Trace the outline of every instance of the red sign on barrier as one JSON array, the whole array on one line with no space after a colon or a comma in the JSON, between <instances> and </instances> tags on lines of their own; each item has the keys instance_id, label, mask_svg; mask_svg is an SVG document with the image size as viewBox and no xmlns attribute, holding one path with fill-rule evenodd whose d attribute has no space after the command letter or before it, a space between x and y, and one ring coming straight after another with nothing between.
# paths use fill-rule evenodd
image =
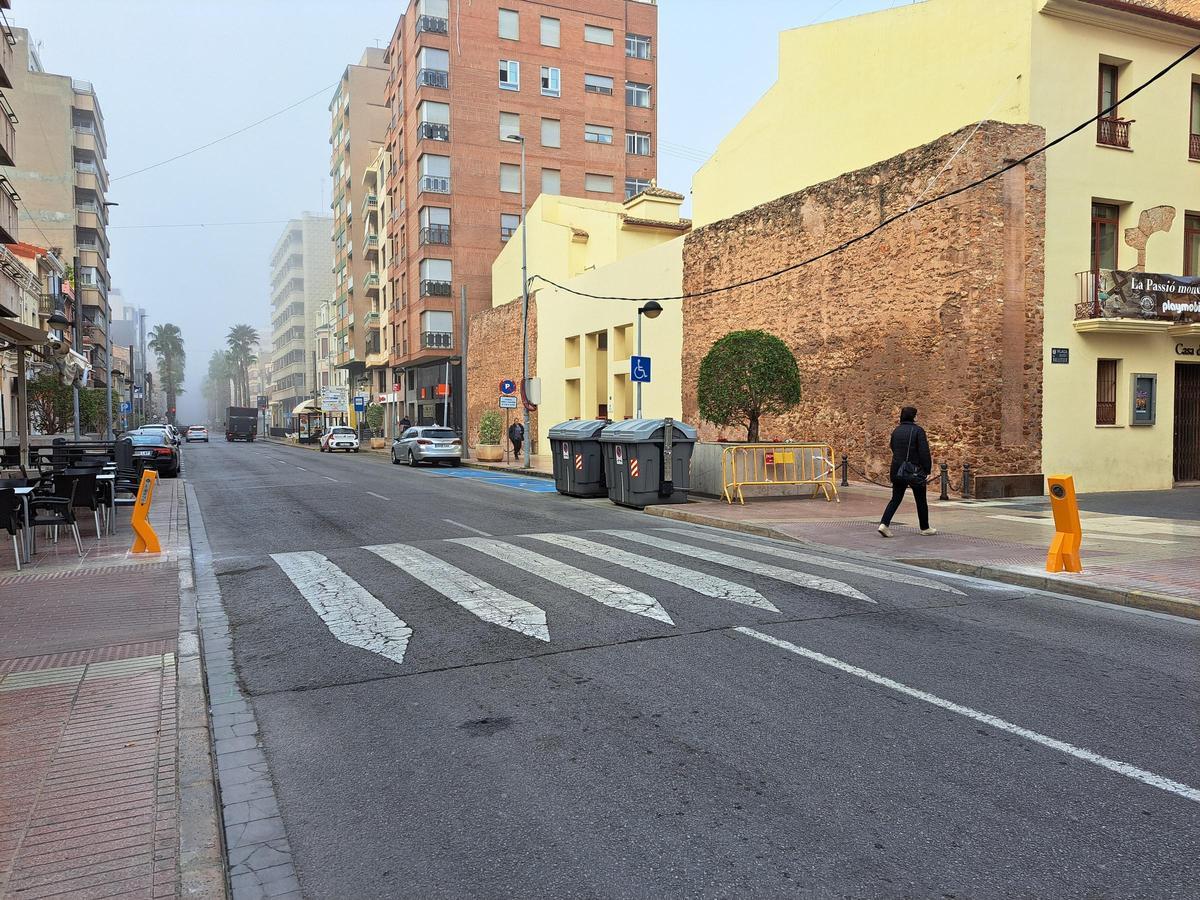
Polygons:
<instances>
[{"instance_id":1,"label":"red sign on barrier","mask_svg":"<svg viewBox=\"0 0 1200 900\"><path fill-rule=\"evenodd\" d=\"M774 465L774 453L769 451L764 453L764 461L765 465Z\"/></svg>"}]
</instances>

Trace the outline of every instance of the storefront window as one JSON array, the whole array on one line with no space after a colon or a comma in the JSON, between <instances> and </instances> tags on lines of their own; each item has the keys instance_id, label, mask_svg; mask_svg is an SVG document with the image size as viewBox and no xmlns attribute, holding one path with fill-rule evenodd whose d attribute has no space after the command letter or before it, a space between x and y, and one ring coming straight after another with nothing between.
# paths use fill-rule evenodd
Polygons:
<instances>
[{"instance_id":1,"label":"storefront window","mask_svg":"<svg viewBox=\"0 0 1200 900\"><path fill-rule=\"evenodd\" d=\"M1117 257L1119 222L1119 207L1110 204L1092 203L1091 250L1091 271L1110 270L1117 268Z\"/></svg>"},{"instance_id":2,"label":"storefront window","mask_svg":"<svg viewBox=\"0 0 1200 900\"><path fill-rule=\"evenodd\" d=\"M1185 217L1185 256L1183 270L1184 276L1200 276L1200 215L1190 214Z\"/></svg>"}]
</instances>

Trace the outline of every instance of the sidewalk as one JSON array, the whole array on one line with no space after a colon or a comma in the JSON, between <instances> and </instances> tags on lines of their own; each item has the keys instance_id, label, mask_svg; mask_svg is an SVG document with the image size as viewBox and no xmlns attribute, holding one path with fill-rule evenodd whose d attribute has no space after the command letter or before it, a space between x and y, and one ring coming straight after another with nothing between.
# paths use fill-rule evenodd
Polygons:
<instances>
[{"instance_id":1,"label":"sidewalk","mask_svg":"<svg viewBox=\"0 0 1200 900\"><path fill-rule=\"evenodd\" d=\"M161 554L130 557L129 508L120 509L116 534L96 539L90 517L80 523L86 556L81 560L68 533L56 545L40 538L36 558L16 575L10 547L0 551L0 794L0 897L224 897L225 885L208 750L207 720L194 632L194 604L184 603L192 580L183 481L159 480L149 516L164 548Z\"/></svg>"},{"instance_id":2,"label":"sidewalk","mask_svg":"<svg viewBox=\"0 0 1200 900\"><path fill-rule=\"evenodd\" d=\"M1083 574L1046 574L1045 556L1054 531L1047 498L1028 498L1000 501L930 501L932 525L941 533L930 538L918 534L912 497L908 496L893 523L893 539L882 539L875 530L890 492L872 485L856 484L840 489L840 504L818 499L766 499L731 505L719 500L695 500L685 506L648 507L647 512L664 517L863 552L940 569L1133 606L1200 618L1200 488L1181 488L1171 492L1131 495L1095 495L1081 498ZM1158 516L1122 514L1121 509L1140 512L1159 511ZM1105 511L1087 512L1089 506Z\"/></svg>"}]
</instances>

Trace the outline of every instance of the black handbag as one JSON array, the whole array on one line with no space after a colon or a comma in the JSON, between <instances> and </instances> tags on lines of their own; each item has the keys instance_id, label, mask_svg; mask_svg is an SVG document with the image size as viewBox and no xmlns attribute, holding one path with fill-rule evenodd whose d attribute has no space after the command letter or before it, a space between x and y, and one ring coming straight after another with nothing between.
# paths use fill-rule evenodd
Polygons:
<instances>
[{"instance_id":1,"label":"black handbag","mask_svg":"<svg viewBox=\"0 0 1200 900\"><path fill-rule=\"evenodd\" d=\"M911 446L915 430L915 425L910 431L905 459L897 468L895 480L907 486L916 486L925 484L927 476L917 463L910 461Z\"/></svg>"}]
</instances>

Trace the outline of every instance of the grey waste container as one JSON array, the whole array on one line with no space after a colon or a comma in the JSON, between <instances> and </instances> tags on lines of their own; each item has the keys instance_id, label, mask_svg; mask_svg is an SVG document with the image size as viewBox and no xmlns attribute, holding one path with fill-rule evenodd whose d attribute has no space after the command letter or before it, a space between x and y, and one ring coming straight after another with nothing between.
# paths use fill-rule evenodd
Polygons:
<instances>
[{"instance_id":1,"label":"grey waste container","mask_svg":"<svg viewBox=\"0 0 1200 900\"><path fill-rule=\"evenodd\" d=\"M671 419L635 419L615 423L604 429L599 439L603 447L605 470L609 499L618 504L640 509L650 505L687 502L690 482L690 461L696 437L695 428ZM668 427L671 435L670 478L666 477L665 465Z\"/></svg>"},{"instance_id":2,"label":"grey waste container","mask_svg":"<svg viewBox=\"0 0 1200 900\"><path fill-rule=\"evenodd\" d=\"M605 471L599 435L608 424L608 420L571 420L552 427L549 431L555 483L558 491L563 494L576 497L602 497L606 495Z\"/></svg>"}]
</instances>

